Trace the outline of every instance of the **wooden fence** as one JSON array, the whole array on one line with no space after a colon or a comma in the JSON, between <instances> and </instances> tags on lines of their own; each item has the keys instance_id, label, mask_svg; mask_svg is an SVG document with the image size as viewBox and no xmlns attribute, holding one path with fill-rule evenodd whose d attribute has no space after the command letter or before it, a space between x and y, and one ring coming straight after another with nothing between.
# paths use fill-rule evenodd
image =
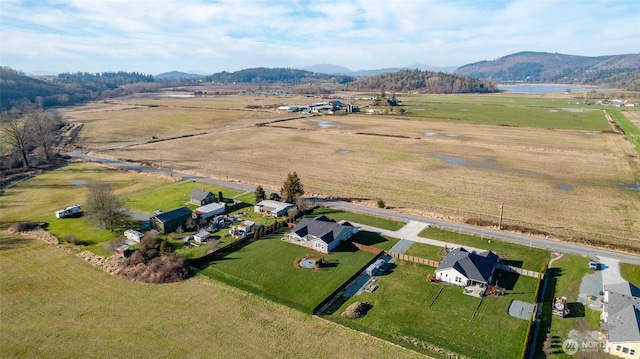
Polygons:
<instances>
[{"instance_id":1,"label":"wooden fence","mask_svg":"<svg viewBox=\"0 0 640 359\"><path fill-rule=\"evenodd\" d=\"M351 243L357 248L357 249L372 253L376 254L380 254L384 250L366 245L354 242Z\"/></svg>"},{"instance_id":2,"label":"wooden fence","mask_svg":"<svg viewBox=\"0 0 640 359\"><path fill-rule=\"evenodd\" d=\"M427 265L433 267L438 267L440 264L440 262L423 258L419 257L411 256L399 253L391 252L390 251L386 253L391 257L406 261L422 264Z\"/></svg>"},{"instance_id":3,"label":"wooden fence","mask_svg":"<svg viewBox=\"0 0 640 359\"><path fill-rule=\"evenodd\" d=\"M538 279L539 278L540 278L541 273L534 271L529 270L515 267L507 265L500 263L497 264L497 269L501 269L502 270L511 272L530 277Z\"/></svg>"}]
</instances>

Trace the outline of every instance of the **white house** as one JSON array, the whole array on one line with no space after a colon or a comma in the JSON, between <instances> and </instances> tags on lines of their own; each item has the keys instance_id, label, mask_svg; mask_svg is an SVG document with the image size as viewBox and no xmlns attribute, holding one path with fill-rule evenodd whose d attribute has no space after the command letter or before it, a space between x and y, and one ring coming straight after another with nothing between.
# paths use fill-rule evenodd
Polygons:
<instances>
[{"instance_id":1,"label":"white house","mask_svg":"<svg viewBox=\"0 0 640 359\"><path fill-rule=\"evenodd\" d=\"M266 214L274 217L278 217L286 215L287 211L295 205L289 203L272 200L263 200L254 206L254 212L259 213Z\"/></svg>"},{"instance_id":2,"label":"white house","mask_svg":"<svg viewBox=\"0 0 640 359\"><path fill-rule=\"evenodd\" d=\"M329 253L341 243L347 240L356 233L358 229L347 222L339 223L324 216L314 218L302 218L299 222L288 236L290 242L299 244L305 246L322 253Z\"/></svg>"},{"instance_id":3,"label":"white house","mask_svg":"<svg viewBox=\"0 0 640 359\"><path fill-rule=\"evenodd\" d=\"M214 202L197 208L193 211L192 216L193 219L208 219L213 217L219 214L225 213L225 204L223 203Z\"/></svg>"},{"instance_id":4,"label":"white house","mask_svg":"<svg viewBox=\"0 0 640 359\"><path fill-rule=\"evenodd\" d=\"M470 252L463 248L459 247L451 250L437 268L435 272L437 280L461 286L479 285L484 286L491 283L494 272L499 258L496 254L490 251L486 251L481 253Z\"/></svg>"},{"instance_id":5,"label":"white house","mask_svg":"<svg viewBox=\"0 0 640 359\"><path fill-rule=\"evenodd\" d=\"M603 310L601 314L601 327L602 331L606 332L606 339L604 351L612 355L624 358L640 358L640 289L627 282L605 286L605 290Z\"/></svg>"}]
</instances>

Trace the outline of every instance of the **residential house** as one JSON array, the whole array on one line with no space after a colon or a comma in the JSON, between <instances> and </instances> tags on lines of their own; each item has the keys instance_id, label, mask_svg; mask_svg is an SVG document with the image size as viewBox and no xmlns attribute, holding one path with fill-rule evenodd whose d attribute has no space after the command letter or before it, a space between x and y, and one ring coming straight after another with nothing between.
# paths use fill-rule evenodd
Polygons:
<instances>
[{"instance_id":1,"label":"residential house","mask_svg":"<svg viewBox=\"0 0 640 359\"><path fill-rule=\"evenodd\" d=\"M194 204L202 206L212 203L217 201L217 197L212 193L203 189L195 189L191 191L190 198L190 204Z\"/></svg>"},{"instance_id":2,"label":"residential house","mask_svg":"<svg viewBox=\"0 0 640 359\"><path fill-rule=\"evenodd\" d=\"M601 330L606 332L606 339L604 351L612 355L624 358L640 358L640 289L627 282L605 286L603 311L601 314Z\"/></svg>"},{"instance_id":3,"label":"residential house","mask_svg":"<svg viewBox=\"0 0 640 359\"><path fill-rule=\"evenodd\" d=\"M275 217L279 217L287 214L288 210L294 206L293 204L289 203L272 200L263 200L253 207L256 213L260 213L268 215Z\"/></svg>"},{"instance_id":4,"label":"residential house","mask_svg":"<svg viewBox=\"0 0 640 359\"><path fill-rule=\"evenodd\" d=\"M460 246L450 251L438 267L435 272L437 280L461 286L479 285L484 286L490 284L499 258L496 254L490 251L486 251L481 253L470 252Z\"/></svg>"},{"instance_id":5,"label":"residential house","mask_svg":"<svg viewBox=\"0 0 640 359\"><path fill-rule=\"evenodd\" d=\"M150 218L151 223L153 228L159 232L164 234L174 232L179 228L185 229L185 225L188 219L192 218L192 212L189 208L185 207L181 207L173 210L162 213Z\"/></svg>"},{"instance_id":6,"label":"residential house","mask_svg":"<svg viewBox=\"0 0 640 359\"><path fill-rule=\"evenodd\" d=\"M225 213L226 207L224 203L214 202L197 208L193 211L192 216L193 219L208 219L213 217L217 215Z\"/></svg>"},{"instance_id":7,"label":"residential house","mask_svg":"<svg viewBox=\"0 0 640 359\"><path fill-rule=\"evenodd\" d=\"M341 243L347 240L356 233L358 229L347 222L338 223L324 216L314 218L302 218L288 236L287 240L293 243L303 245L322 253L329 253Z\"/></svg>"}]
</instances>

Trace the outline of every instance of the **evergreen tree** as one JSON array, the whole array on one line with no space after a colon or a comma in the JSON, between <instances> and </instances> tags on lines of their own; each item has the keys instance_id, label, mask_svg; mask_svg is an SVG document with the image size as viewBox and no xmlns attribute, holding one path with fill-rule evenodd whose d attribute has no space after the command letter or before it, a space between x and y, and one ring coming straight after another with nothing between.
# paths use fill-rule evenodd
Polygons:
<instances>
[{"instance_id":1,"label":"evergreen tree","mask_svg":"<svg viewBox=\"0 0 640 359\"><path fill-rule=\"evenodd\" d=\"M284 202L290 203L294 203L296 197L304 194L304 187L299 178L295 170L293 173L289 173L282 187L281 192L282 196L284 196Z\"/></svg>"},{"instance_id":2,"label":"evergreen tree","mask_svg":"<svg viewBox=\"0 0 640 359\"><path fill-rule=\"evenodd\" d=\"M263 188L260 185L256 187L255 192L255 197L256 203L257 203L265 199L266 198L266 194Z\"/></svg>"}]
</instances>

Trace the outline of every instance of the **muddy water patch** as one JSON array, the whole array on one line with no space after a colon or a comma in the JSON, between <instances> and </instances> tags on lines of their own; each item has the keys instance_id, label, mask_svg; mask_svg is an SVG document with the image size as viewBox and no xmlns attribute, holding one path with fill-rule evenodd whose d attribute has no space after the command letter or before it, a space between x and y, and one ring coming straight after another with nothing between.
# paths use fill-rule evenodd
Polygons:
<instances>
[{"instance_id":1,"label":"muddy water patch","mask_svg":"<svg viewBox=\"0 0 640 359\"><path fill-rule=\"evenodd\" d=\"M75 186L82 187L87 185L87 180L78 179L73 179L68 181Z\"/></svg>"},{"instance_id":2,"label":"muddy water patch","mask_svg":"<svg viewBox=\"0 0 640 359\"><path fill-rule=\"evenodd\" d=\"M573 189L574 188L570 185L564 184L557 184L556 187L557 188L563 191L569 191Z\"/></svg>"},{"instance_id":3,"label":"muddy water patch","mask_svg":"<svg viewBox=\"0 0 640 359\"><path fill-rule=\"evenodd\" d=\"M311 122L313 122L317 123L319 127L323 129L332 128L334 127L339 128L340 126L334 122L329 120L324 120L312 119Z\"/></svg>"},{"instance_id":4,"label":"muddy water patch","mask_svg":"<svg viewBox=\"0 0 640 359\"><path fill-rule=\"evenodd\" d=\"M352 152L351 150L343 149L336 151L340 154L347 154Z\"/></svg>"},{"instance_id":5,"label":"muddy water patch","mask_svg":"<svg viewBox=\"0 0 640 359\"><path fill-rule=\"evenodd\" d=\"M625 188L632 191L636 191L640 192L640 181L638 182L633 183L635 184L621 183L620 185Z\"/></svg>"},{"instance_id":6,"label":"muddy water patch","mask_svg":"<svg viewBox=\"0 0 640 359\"><path fill-rule=\"evenodd\" d=\"M433 137L439 135L435 132L424 132L424 136L427 137Z\"/></svg>"},{"instance_id":7,"label":"muddy water patch","mask_svg":"<svg viewBox=\"0 0 640 359\"><path fill-rule=\"evenodd\" d=\"M458 157L446 155L438 154L431 154L431 156L447 163L455 165L464 165L468 162L465 159Z\"/></svg>"}]
</instances>

